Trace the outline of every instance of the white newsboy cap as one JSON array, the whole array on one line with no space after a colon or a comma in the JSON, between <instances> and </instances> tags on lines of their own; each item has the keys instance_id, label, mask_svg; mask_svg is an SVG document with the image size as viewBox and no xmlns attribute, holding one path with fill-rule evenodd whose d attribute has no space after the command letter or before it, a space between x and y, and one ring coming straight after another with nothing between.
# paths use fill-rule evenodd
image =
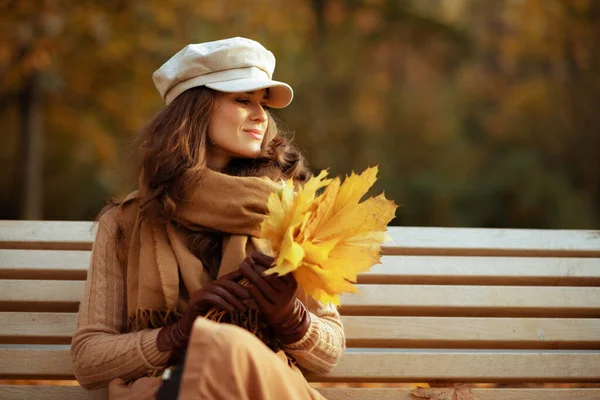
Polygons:
<instances>
[{"instance_id":1,"label":"white newsboy cap","mask_svg":"<svg viewBox=\"0 0 600 400\"><path fill-rule=\"evenodd\" d=\"M269 93L267 105L274 108L285 108L293 99L293 90L288 84L272 80L272 76L276 63L274 55L258 42L243 37L235 37L222 40L188 45L172 57L153 74L153 81L161 96L167 105L183 92L193 87L204 86L223 92L246 92L269 88Z\"/></svg>"}]
</instances>

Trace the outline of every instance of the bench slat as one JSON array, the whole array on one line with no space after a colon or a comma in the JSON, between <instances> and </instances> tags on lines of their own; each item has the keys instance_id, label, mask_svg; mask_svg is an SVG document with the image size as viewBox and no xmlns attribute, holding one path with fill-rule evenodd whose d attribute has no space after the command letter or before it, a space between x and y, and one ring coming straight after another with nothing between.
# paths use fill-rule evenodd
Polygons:
<instances>
[{"instance_id":1,"label":"bench slat","mask_svg":"<svg viewBox=\"0 0 600 400\"><path fill-rule=\"evenodd\" d=\"M34 313L12 312L4 312L0 314L0 344L70 344L72 336L75 331L77 323L77 313Z\"/></svg>"},{"instance_id":2,"label":"bench slat","mask_svg":"<svg viewBox=\"0 0 600 400\"><path fill-rule=\"evenodd\" d=\"M415 316L524 317L568 317L575 318L600 316L600 288L592 287L522 287L500 286L447 286L425 285L357 285L358 293L342 296L340 312L347 315ZM79 281L6 280L1 280L0 285L0 311L38 311L75 312L84 289L85 282Z\"/></svg>"},{"instance_id":3,"label":"bench slat","mask_svg":"<svg viewBox=\"0 0 600 400\"><path fill-rule=\"evenodd\" d=\"M358 352L346 353L334 371L326 375L307 375L308 380L316 382L424 382L436 379L463 382L591 382L600 380L600 353L584 352L537 352L533 353L521 352L433 352L400 352L394 353ZM69 350L63 350L0 349L0 379L73 379Z\"/></svg>"},{"instance_id":4,"label":"bench slat","mask_svg":"<svg viewBox=\"0 0 600 400\"><path fill-rule=\"evenodd\" d=\"M513 229L457 228L404 227L389 227L389 231L394 241L384 245L384 253L389 254L420 255L501 255L515 256L522 255L588 257L600 257L600 232L589 230L547 230ZM87 221L0 221L0 248L11 249L25 248L30 249L55 249L90 250L95 233L92 223Z\"/></svg>"},{"instance_id":5,"label":"bench slat","mask_svg":"<svg viewBox=\"0 0 600 400\"><path fill-rule=\"evenodd\" d=\"M0 280L0 311L35 311L76 312L81 298L82 298L85 285L85 281L56 281L34 280Z\"/></svg>"},{"instance_id":6,"label":"bench slat","mask_svg":"<svg viewBox=\"0 0 600 400\"><path fill-rule=\"evenodd\" d=\"M474 256L470 257L452 256L382 256L382 263L372 267L370 271L358 276L358 283L367 284L455 284L476 285L563 286L600 286L600 258L501 257L484 257Z\"/></svg>"},{"instance_id":7,"label":"bench slat","mask_svg":"<svg viewBox=\"0 0 600 400\"><path fill-rule=\"evenodd\" d=\"M448 380L458 382L579 382L597 382L600 378L600 353L580 352L555 353L549 352L518 353L508 352L433 352L424 353L414 352L382 353L346 353L340 363L332 373L321 376L307 376L308 380L317 381L380 382L424 382L434 380Z\"/></svg>"},{"instance_id":8,"label":"bench slat","mask_svg":"<svg viewBox=\"0 0 600 400\"><path fill-rule=\"evenodd\" d=\"M382 348L449 348L494 349L600 349L600 319L560 319L496 318L378 317L361 317L343 316L342 320L346 334L346 343L348 347ZM69 344L77 323L77 315L73 313L32 313L9 312L0 314L0 343L19 344Z\"/></svg>"},{"instance_id":9,"label":"bench slat","mask_svg":"<svg viewBox=\"0 0 600 400\"><path fill-rule=\"evenodd\" d=\"M600 389L566 388L550 388L514 389L510 388L502 389L494 389L474 388L470 390L474 399L479 400L598 400L600 397ZM319 392L329 400L362 400L366 399L381 400L418 400L418 398L409 394L414 389L406 388L318 388Z\"/></svg>"},{"instance_id":10,"label":"bench slat","mask_svg":"<svg viewBox=\"0 0 600 400\"><path fill-rule=\"evenodd\" d=\"M506 286L452 286L430 285L357 285L358 293L345 295L341 299L340 313L348 315L428 316L511 317L600 317L600 288L594 287L528 287Z\"/></svg>"},{"instance_id":11,"label":"bench slat","mask_svg":"<svg viewBox=\"0 0 600 400\"><path fill-rule=\"evenodd\" d=\"M521 389L494 389L472 388L471 392L476 400L596 400L600 398L600 389L590 388L543 388ZM4 400L20 400L25 399L48 400L106 400L107 396L106 388L93 391L88 391L78 386L51 386L31 385L27 386L15 385L0 385L0 390ZM316 388L319 392L329 400L415 400L416 398L409 393L414 389L406 388Z\"/></svg>"},{"instance_id":12,"label":"bench slat","mask_svg":"<svg viewBox=\"0 0 600 400\"><path fill-rule=\"evenodd\" d=\"M75 250L90 250L96 233L96 225L89 221L0 221L0 248L7 249L52 249Z\"/></svg>"},{"instance_id":13,"label":"bench slat","mask_svg":"<svg viewBox=\"0 0 600 400\"><path fill-rule=\"evenodd\" d=\"M359 275L358 282L364 284L454 284L485 285L521 285L584 286L600 286L600 258L477 257L443 256L382 256L382 264L374 266L369 272ZM47 250L0 250L0 279L85 280L91 256L91 251Z\"/></svg>"},{"instance_id":14,"label":"bench slat","mask_svg":"<svg viewBox=\"0 0 600 400\"><path fill-rule=\"evenodd\" d=\"M346 334L346 343L348 347L387 348L449 348L494 349L600 349L600 319L558 319L536 318L456 318L434 317L363 317L343 316L342 320Z\"/></svg>"},{"instance_id":15,"label":"bench slat","mask_svg":"<svg viewBox=\"0 0 600 400\"><path fill-rule=\"evenodd\" d=\"M48 400L108 400L108 390L102 389L91 391L86 390L79 386L61 386L39 385L0 385L0 392L3 400L21 400L25 399Z\"/></svg>"},{"instance_id":16,"label":"bench slat","mask_svg":"<svg viewBox=\"0 0 600 400\"><path fill-rule=\"evenodd\" d=\"M432 255L531 256L596 257L600 256L600 231L586 230L551 230L515 229L457 228L403 227L390 227L389 232L394 240L384 246L384 254L409 255Z\"/></svg>"},{"instance_id":17,"label":"bench slat","mask_svg":"<svg viewBox=\"0 0 600 400\"><path fill-rule=\"evenodd\" d=\"M57 280L85 280L91 257L91 251L53 250L0 250L0 279L34 279Z\"/></svg>"}]
</instances>

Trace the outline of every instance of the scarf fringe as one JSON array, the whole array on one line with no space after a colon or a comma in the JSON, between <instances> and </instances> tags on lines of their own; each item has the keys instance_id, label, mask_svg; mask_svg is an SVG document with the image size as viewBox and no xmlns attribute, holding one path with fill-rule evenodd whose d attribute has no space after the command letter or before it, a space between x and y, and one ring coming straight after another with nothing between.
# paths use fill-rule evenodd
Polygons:
<instances>
[{"instance_id":1,"label":"scarf fringe","mask_svg":"<svg viewBox=\"0 0 600 400\"><path fill-rule=\"evenodd\" d=\"M173 323L180 319L182 315L177 311L162 311L152 310L138 309L134 315L128 317L128 327L129 331L139 331L145 329L151 329L160 328Z\"/></svg>"}]
</instances>

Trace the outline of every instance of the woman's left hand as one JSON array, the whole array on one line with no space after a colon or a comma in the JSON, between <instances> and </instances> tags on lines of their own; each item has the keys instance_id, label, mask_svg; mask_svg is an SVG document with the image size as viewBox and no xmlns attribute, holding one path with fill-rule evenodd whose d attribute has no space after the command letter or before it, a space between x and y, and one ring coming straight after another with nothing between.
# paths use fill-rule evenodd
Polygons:
<instances>
[{"instance_id":1,"label":"woman's left hand","mask_svg":"<svg viewBox=\"0 0 600 400\"><path fill-rule=\"evenodd\" d=\"M155 399L155 396L159 389L162 383L162 379L160 378L141 377L130 384L126 384L123 379L117 378L110 381L108 385L109 400L146 400Z\"/></svg>"},{"instance_id":2,"label":"woman's left hand","mask_svg":"<svg viewBox=\"0 0 600 400\"><path fill-rule=\"evenodd\" d=\"M296 298L297 283L291 273L284 276L270 275L264 275L264 272L272 266L274 259L260 252L254 252L251 257L244 260L240 267L243 275L249 280L248 291L263 316L281 342L285 344L292 344L302 339L310 327L310 314L303 304Z\"/></svg>"}]
</instances>

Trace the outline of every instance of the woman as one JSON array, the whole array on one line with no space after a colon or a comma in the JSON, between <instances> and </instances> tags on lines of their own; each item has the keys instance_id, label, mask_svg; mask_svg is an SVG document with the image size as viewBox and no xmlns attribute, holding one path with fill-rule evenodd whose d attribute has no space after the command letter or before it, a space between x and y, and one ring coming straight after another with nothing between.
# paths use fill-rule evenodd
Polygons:
<instances>
[{"instance_id":1,"label":"woman","mask_svg":"<svg viewBox=\"0 0 600 400\"><path fill-rule=\"evenodd\" d=\"M158 377L166 367L177 362L187 347L180 398L319 398L319 394L306 383L298 368L314 372L331 371L344 351L344 333L336 307L309 299L298 289L294 278L262 275L272 262L260 237L260 224L266 213L267 198L282 178L304 182L311 176L299 151L281 137L267 107L283 108L291 102L294 93L288 85L271 79L275 64L274 55L257 42L242 37L186 46L153 74L154 82L167 105L141 133L139 188L122 202L108 206L100 218L88 279L71 348L75 376L84 388L108 386L112 397L152 398L161 381ZM254 307L278 346L268 348L253 335L239 327L198 318L212 309L242 313ZM239 282L244 277L250 283L246 286Z\"/></svg>"}]
</instances>

